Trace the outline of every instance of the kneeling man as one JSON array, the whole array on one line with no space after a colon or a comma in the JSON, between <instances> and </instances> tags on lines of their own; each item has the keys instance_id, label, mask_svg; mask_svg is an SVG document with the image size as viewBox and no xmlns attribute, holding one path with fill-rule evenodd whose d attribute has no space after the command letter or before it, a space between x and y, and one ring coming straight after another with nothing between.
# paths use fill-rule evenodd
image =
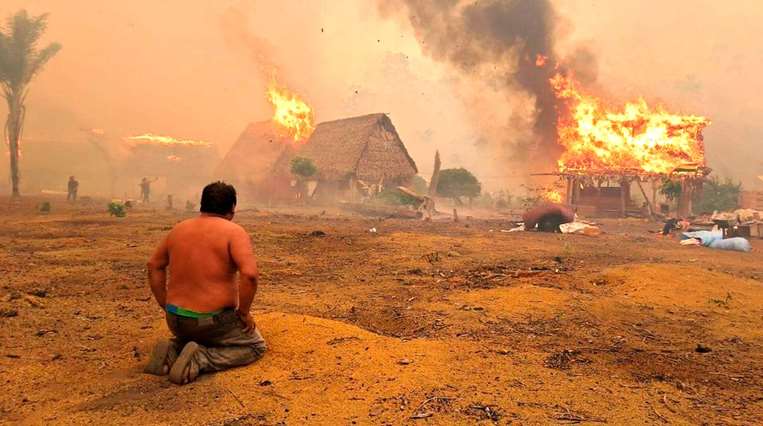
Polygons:
<instances>
[{"instance_id":1,"label":"kneeling man","mask_svg":"<svg viewBox=\"0 0 763 426\"><path fill-rule=\"evenodd\" d=\"M166 312L166 320L174 339L158 341L144 372L158 375L169 374L170 381L177 384L190 383L201 373L218 371L251 363L260 358L266 350L266 345L249 311L257 288L258 271L249 236L242 227L232 222L237 201L234 187L220 181L206 185L202 192L200 216L181 222L174 227L159 245L148 263L148 277L152 292L158 303Z\"/></svg>"}]
</instances>

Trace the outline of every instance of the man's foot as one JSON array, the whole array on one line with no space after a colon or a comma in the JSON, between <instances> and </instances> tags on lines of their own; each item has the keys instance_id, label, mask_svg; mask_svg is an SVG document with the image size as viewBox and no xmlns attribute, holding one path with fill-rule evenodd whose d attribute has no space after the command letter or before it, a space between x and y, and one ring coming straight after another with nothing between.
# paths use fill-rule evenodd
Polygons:
<instances>
[{"instance_id":1,"label":"man's foot","mask_svg":"<svg viewBox=\"0 0 763 426\"><path fill-rule=\"evenodd\" d=\"M189 383L195 380L198 376L200 372L199 365L195 358L195 356L199 349L199 345L193 341L186 344L175 362L169 372L169 380L173 383L180 385Z\"/></svg>"},{"instance_id":2,"label":"man's foot","mask_svg":"<svg viewBox=\"0 0 763 426\"><path fill-rule=\"evenodd\" d=\"M153 349L148 363L144 369L144 373L160 376L168 374L170 369L178 355L173 342L166 339L159 339Z\"/></svg>"}]
</instances>

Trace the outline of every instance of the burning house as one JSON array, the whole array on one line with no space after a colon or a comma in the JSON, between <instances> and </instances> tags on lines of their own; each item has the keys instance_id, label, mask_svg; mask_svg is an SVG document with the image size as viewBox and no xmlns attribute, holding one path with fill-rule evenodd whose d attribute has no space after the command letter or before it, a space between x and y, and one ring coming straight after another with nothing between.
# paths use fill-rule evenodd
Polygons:
<instances>
[{"instance_id":1,"label":"burning house","mask_svg":"<svg viewBox=\"0 0 763 426\"><path fill-rule=\"evenodd\" d=\"M325 122L315 126L311 107L299 97L273 82L268 90L268 100L273 105L274 113L270 121L250 124L245 130L217 168L215 175L238 185L251 197L259 201L286 201L302 194L295 184L295 177L291 175L290 161L297 156L310 159L317 168L316 184L313 196L318 199L354 198L358 193L357 188L372 185L396 186L406 184L417 172L417 168L388 116L380 113Z\"/></svg>"},{"instance_id":2,"label":"burning house","mask_svg":"<svg viewBox=\"0 0 763 426\"><path fill-rule=\"evenodd\" d=\"M260 201L280 201L292 197L293 190L290 186L291 178L288 165L289 160L293 157L296 146L294 139L280 131L271 120L249 124L215 170L215 176L235 185L241 191L245 192L248 196Z\"/></svg>"},{"instance_id":3,"label":"burning house","mask_svg":"<svg viewBox=\"0 0 763 426\"><path fill-rule=\"evenodd\" d=\"M681 188L677 215L686 216L692 212L691 200L710 171L705 165L702 130L711 123L706 117L673 114L660 107L652 108L643 100L626 103L620 111L608 110L600 100L580 91L572 78L558 74L550 81L561 107L557 125L558 140L564 150L558 162L558 172L552 174L562 178L567 188L562 201L588 214L624 217L629 211L640 209L632 202L631 191L633 187L638 188L650 213L655 211L657 188L665 179L680 183ZM651 197L645 192L642 182L651 182Z\"/></svg>"},{"instance_id":4,"label":"burning house","mask_svg":"<svg viewBox=\"0 0 763 426\"><path fill-rule=\"evenodd\" d=\"M385 186L406 185L417 172L417 167L407 150L388 116L381 113L373 114L320 123L308 141L299 151L298 155L311 159L318 168L318 184L313 195L319 199L328 199L338 197L353 198L358 185L381 184Z\"/></svg>"}]
</instances>

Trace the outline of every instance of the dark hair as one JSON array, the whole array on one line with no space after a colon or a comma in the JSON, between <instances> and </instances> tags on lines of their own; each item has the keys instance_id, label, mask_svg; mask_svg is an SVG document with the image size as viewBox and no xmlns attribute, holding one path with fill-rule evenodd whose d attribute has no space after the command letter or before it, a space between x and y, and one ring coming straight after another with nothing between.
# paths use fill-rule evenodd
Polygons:
<instances>
[{"instance_id":1,"label":"dark hair","mask_svg":"<svg viewBox=\"0 0 763 426\"><path fill-rule=\"evenodd\" d=\"M236 189L231 185L221 181L217 181L209 184L202 191L200 211L204 213L209 213L213 214L226 215L232 212L234 207L237 203Z\"/></svg>"}]
</instances>

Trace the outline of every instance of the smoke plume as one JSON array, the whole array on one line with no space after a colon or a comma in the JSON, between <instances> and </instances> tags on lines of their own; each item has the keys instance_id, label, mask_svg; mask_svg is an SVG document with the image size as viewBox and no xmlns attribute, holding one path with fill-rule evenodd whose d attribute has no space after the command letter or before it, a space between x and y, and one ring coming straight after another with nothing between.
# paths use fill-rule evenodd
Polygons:
<instances>
[{"instance_id":1,"label":"smoke plume","mask_svg":"<svg viewBox=\"0 0 763 426\"><path fill-rule=\"evenodd\" d=\"M556 130L557 112L555 98L548 81L561 65L555 44L557 33L557 14L549 0L490 0L466 3L456 0L399 0L395 2L385 1L379 5L383 16L405 10L409 21L424 52L436 60L448 63L468 79L486 82L495 90L503 93L506 98L518 98L518 90L530 95L533 110L529 124L533 130L529 138L501 141L513 145L510 151L516 160L537 160L543 163L552 163L561 150L556 142ZM571 67L580 68L586 80L595 79L593 55L581 49L567 61ZM504 130L516 134L522 131L515 126L523 121L516 111L502 123ZM484 109L475 97L467 95L470 108Z\"/></svg>"}]
</instances>

